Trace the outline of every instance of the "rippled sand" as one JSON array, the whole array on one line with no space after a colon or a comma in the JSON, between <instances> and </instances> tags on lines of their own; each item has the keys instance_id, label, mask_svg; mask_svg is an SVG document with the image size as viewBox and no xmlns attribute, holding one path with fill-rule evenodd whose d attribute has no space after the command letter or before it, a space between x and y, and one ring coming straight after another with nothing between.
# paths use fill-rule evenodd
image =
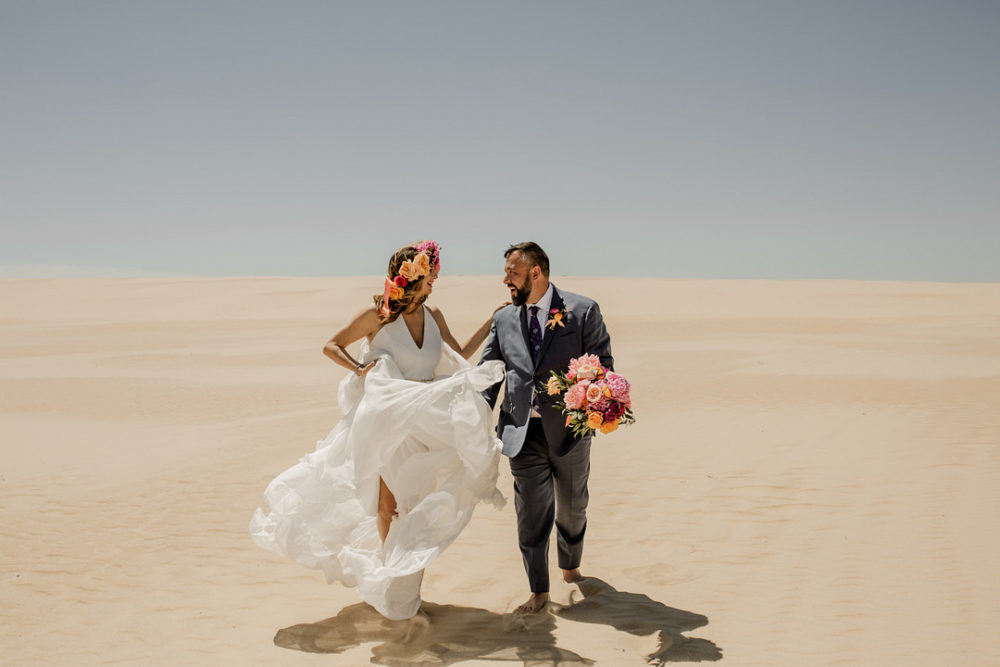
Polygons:
<instances>
[{"instance_id":1,"label":"rippled sand","mask_svg":"<svg viewBox=\"0 0 1000 667\"><path fill-rule=\"evenodd\" d=\"M7 664L306 664L323 652L335 664L488 664L492 662L633 665L721 659L732 665L896 664L996 664L1000 614L1000 348L1000 285L869 282L692 281L559 278L558 286L598 298L612 334L618 370L632 379L639 422L595 442L585 572L592 577L579 586L555 585L553 613L525 618L508 614L527 595L510 504L501 512L481 507L463 536L426 572L424 615L406 623L387 623L359 602L353 592L252 545L245 528L268 480L312 448L337 421L336 386L344 371L321 356L321 344L380 287L380 278L341 279L121 279L0 281L0 662ZM498 277L441 277L434 298L461 339L506 297ZM503 464L502 488L511 495L510 473Z\"/></svg>"}]
</instances>

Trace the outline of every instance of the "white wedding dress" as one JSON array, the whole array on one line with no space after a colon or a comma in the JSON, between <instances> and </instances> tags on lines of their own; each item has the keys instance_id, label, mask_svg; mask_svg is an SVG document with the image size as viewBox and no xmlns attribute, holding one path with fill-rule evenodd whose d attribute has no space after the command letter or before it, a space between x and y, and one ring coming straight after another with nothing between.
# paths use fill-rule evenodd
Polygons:
<instances>
[{"instance_id":1,"label":"white wedding dress","mask_svg":"<svg viewBox=\"0 0 1000 667\"><path fill-rule=\"evenodd\" d=\"M363 380L352 373L341 382L338 397L343 418L313 452L274 479L264 491L270 514L257 509L250 523L250 534L258 545L325 573L326 579L357 587L360 597L389 619L411 618L419 610L422 572L465 527L478 500L500 507L506 502L496 486L501 443L495 436L491 409L479 393L503 378L503 362L493 361L474 367L443 342L433 316L425 308L423 346L418 348L401 316L378 331L370 345L362 340L361 361L379 360ZM377 531L376 511L380 476L396 498L398 515L393 519L383 546Z\"/></svg>"}]
</instances>

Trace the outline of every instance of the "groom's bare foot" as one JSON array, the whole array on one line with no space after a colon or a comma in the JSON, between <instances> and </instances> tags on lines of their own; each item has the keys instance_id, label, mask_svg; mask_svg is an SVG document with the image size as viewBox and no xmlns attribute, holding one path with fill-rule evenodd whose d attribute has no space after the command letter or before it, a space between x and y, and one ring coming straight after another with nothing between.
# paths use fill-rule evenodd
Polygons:
<instances>
[{"instance_id":1,"label":"groom's bare foot","mask_svg":"<svg viewBox=\"0 0 1000 667\"><path fill-rule=\"evenodd\" d=\"M549 600L549 593L532 593L528 600L516 609L514 613L537 613L544 609Z\"/></svg>"},{"instance_id":2,"label":"groom's bare foot","mask_svg":"<svg viewBox=\"0 0 1000 667\"><path fill-rule=\"evenodd\" d=\"M576 583L584 579L584 578L579 569L580 568L575 568L571 570L562 570L563 574L563 579L565 583Z\"/></svg>"}]
</instances>

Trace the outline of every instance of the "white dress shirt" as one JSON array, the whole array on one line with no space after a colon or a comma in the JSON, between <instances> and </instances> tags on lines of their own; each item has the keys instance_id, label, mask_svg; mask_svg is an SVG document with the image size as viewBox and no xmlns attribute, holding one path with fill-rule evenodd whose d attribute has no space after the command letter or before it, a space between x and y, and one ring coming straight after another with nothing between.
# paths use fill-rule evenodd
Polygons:
<instances>
[{"instance_id":1,"label":"white dress shirt","mask_svg":"<svg viewBox=\"0 0 1000 667\"><path fill-rule=\"evenodd\" d=\"M535 303L526 303L525 307L529 309L526 316L531 317L530 306L538 306L539 309L535 315L539 323L543 340L547 333L546 326L553 296L553 285L550 283L546 291L540 299ZM532 408L530 415L532 417L540 417L540 414Z\"/></svg>"},{"instance_id":2,"label":"white dress shirt","mask_svg":"<svg viewBox=\"0 0 1000 667\"><path fill-rule=\"evenodd\" d=\"M539 309L536 315L541 329L543 338L546 334L546 326L553 296L553 285L550 283L546 291L540 299L535 303L526 303L526 309L537 305ZM527 316L531 316L530 309Z\"/></svg>"}]
</instances>

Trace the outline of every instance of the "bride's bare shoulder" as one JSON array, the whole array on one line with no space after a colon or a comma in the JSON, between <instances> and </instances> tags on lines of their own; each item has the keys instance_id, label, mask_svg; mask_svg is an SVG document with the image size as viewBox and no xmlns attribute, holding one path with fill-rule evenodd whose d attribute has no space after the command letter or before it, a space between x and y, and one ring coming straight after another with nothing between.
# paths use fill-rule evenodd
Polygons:
<instances>
[{"instance_id":1,"label":"bride's bare shoulder","mask_svg":"<svg viewBox=\"0 0 1000 667\"><path fill-rule=\"evenodd\" d=\"M425 305L435 321L439 329L443 331L447 329L447 324L443 312L438 306Z\"/></svg>"}]
</instances>

